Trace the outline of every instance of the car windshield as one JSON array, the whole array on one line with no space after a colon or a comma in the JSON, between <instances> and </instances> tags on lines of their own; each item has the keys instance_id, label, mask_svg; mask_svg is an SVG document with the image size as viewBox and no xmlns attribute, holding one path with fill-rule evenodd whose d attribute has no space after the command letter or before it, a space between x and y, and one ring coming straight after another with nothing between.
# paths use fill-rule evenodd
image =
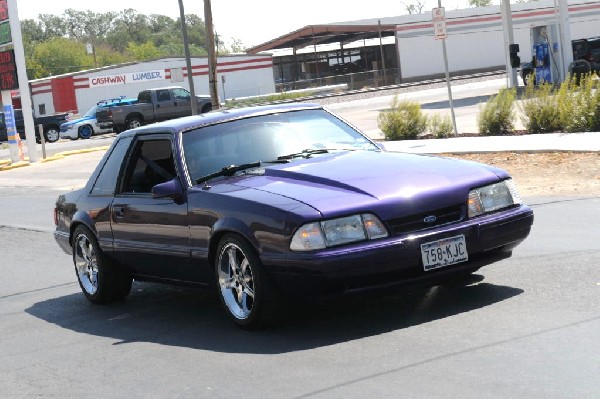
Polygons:
<instances>
[{"instance_id":1,"label":"car windshield","mask_svg":"<svg viewBox=\"0 0 600 399\"><path fill-rule=\"evenodd\" d=\"M306 158L332 152L352 150L380 150L377 146L356 130L324 110L301 110L275 114L252 117L200 128L184 133L183 138L184 155L192 181L200 180L227 167L258 162L266 163L271 162L292 161L296 158Z\"/></svg>"},{"instance_id":2,"label":"car windshield","mask_svg":"<svg viewBox=\"0 0 600 399\"><path fill-rule=\"evenodd\" d=\"M84 115L84 117L95 117L97 108L97 106L94 106L88 110Z\"/></svg>"}]
</instances>

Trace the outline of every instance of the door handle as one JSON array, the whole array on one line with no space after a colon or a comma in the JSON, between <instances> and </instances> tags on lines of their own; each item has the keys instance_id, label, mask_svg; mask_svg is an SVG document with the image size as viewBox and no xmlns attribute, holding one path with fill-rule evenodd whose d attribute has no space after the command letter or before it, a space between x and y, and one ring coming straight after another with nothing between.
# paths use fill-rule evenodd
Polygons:
<instances>
[{"instance_id":1,"label":"door handle","mask_svg":"<svg viewBox=\"0 0 600 399\"><path fill-rule=\"evenodd\" d=\"M117 218L121 218L124 217L125 209L125 207L123 206L116 206L112 208L115 215Z\"/></svg>"}]
</instances>

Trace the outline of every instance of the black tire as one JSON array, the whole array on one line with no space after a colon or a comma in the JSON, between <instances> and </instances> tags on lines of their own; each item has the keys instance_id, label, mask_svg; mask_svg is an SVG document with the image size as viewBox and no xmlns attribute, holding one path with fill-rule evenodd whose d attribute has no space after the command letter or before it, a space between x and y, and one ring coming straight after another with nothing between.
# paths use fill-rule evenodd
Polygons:
<instances>
[{"instance_id":1,"label":"black tire","mask_svg":"<svg viewBox=\"0 0 600 399\"><path fill-rule=\"evenodd\" d=\"M93 303L106 303L123 298L128 295L131 289L132 279L127 273L120 269L103 254L93 233L86 226L80 225L76 227L73 236L73 259L76 275L80 286L86 298Z\"/></svg>"},{"instance_id":2,"label":"black tire","mask_svg":"<svg viewBox=\"0 0 600 399\"><path fill-rule=\"evenodd\" d=\"M522 77L524 85L527 86L530 84L530 80L534 79L534 75L535 76L532 70L524 70L523 73Z\"/></svg>"},{"instance_id":3,"label":"black tire","mask_svg":"<svg viewBox=\"0 0 600 399\"><path fill-rule=\"evenodd\" d=\"M235 234L226 234L219 243L215 259L215 269L216 281L220 300L228 316L240 327L246 329L254 329L268 326L275 320L276 312L276 296L269 278L265 273L261 262L254 248L245 240Z\"/></svg>"},{"instance_id":4,"label":"black tire","mask_svg":"<svg viewBox=\"0 0 600 399\"><path fill-rule=\"evenodd\" d=\"M131 117L129 118L128 118L125 124L125 130L128 130L136 128L142 126L142 119L139 117Z\"/></svg>"},{"instance_id":5,"label":"black tire","mask_svg":"<svg viewBox=\"0 0 600 399\"><path fill-rule=\"evenodd\" d=\"M212 104L207 104L203 106L201 110L201 113L206 113L211 111L212 109Z\"/></svg>"},{"instance_id":6,"label":"black tire","mask_svg":"<svg viewBox=\"0 0 600 399\"><path fill-rule=\"evenodd\" d=\"M52 126L47 126L44 131L44 135L45 141L49 143L53 143L59 140L60 136L60 131L58 127Z\"/></svg>"}]
</instances>

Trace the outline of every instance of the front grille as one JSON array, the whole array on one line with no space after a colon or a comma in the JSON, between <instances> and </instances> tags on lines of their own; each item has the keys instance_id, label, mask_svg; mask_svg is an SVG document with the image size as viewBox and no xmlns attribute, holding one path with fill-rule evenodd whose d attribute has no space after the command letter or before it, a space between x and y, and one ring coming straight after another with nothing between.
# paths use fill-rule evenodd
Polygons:
<instances>
[{"instance_id":1,"label":"front grille","mask_svg":"<svg viewBox=\"0 0 600 399\"><path fill-rule=\"evenodd\" d=\"M420 231L447 224L459 222L465 218L466 214L466 206L462 204L452 206L426 212L389 220L388 223L394 235L405 234ZM435 221L425 222L426 218L430 217L435 215Z\"/></svg>"}]
</instances>

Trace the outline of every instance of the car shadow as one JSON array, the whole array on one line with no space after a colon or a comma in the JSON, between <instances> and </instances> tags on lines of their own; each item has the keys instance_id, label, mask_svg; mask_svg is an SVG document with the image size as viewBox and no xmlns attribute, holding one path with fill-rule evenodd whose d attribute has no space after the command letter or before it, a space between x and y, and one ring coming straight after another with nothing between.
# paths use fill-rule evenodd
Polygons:
<instances>
[{"instance_id":1,"label":"car shadow","mask_svg":"<svg viewBox=\"0 0 600 399\"><path fill-rule=\"evenodd\" d=\"M274 326L268 329L249 331L239 329L227 318L219 302L216 294L190 289L153 284L134 283L133 291L126 300L103 306L91 304L79 293L50 299L35 304L26 310L28 314L72 331L115 339L113 346L139 342L146 342L227 353L275 354L306 350L332 345L411 327L482 308L508 299L522 293L522 289L485 283L450 289L440 287L400 294L381 296L363 296L337 299L318 304L297 304L287 308L286 316Z\"/></svg>"}]
</instances>

